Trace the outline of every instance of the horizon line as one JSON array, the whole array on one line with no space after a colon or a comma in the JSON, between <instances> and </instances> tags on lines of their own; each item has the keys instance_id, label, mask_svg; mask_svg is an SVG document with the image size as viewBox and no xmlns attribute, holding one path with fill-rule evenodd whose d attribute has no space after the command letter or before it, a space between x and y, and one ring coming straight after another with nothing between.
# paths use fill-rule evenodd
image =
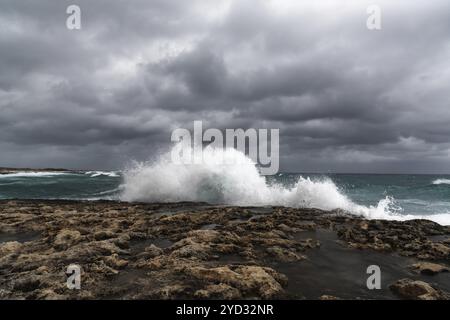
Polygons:
<instances>
[{"instance_id":1,"label":"horizon line","mask_svg":"<svg viewBox=\"0 0 450 320\"><path fill-rule=\"evenodd\" d=\"M421 173L403 172L398 173L390 172L348 172L314 171L280 171L273 175L286 174L308 174L327 175L325 174L334 175L446 175L450 175L450 173L429 173L419 172ZM17 171L21 170L28 171L64 171L73 172L80 171L78 172L97 171L124 171L120 169L78 169L51 167L32 168L30 167L4 167L0 166L0 171L6 171L10 170Z\"/></svg>"}]
</instances>

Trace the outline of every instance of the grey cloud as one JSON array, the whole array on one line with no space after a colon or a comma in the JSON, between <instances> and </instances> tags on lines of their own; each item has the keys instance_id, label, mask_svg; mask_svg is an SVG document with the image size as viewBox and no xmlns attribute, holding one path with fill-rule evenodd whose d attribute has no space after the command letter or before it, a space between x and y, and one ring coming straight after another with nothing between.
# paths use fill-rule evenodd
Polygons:
<instances>
[{"instance_id":1,"label":"grey cloud","mask_svg":"<svg viewBox=\"0 0 450 320\"><path fill-rule=\"evenodd\" d=\"M217 1L138 0L131 3L117 0L77 1L82 9L82 31L70 31L65 28L65 9L73 1L39 0L21 1L5 0L0 5L0 145L0 166L61 166L87 168L121 168L133 159L144 160L170 146L170 130L179 126L191 128L193 120L203 120L208 126L220 128L281 128L281 169L292 171L424 172L449 171L450 118L448 84L450 80L450 4L446 1L379 1L383 11L383 30L369 32L365 27L367 1L356 2L351 6L326 6L319 0L312 8L307 1L296 1L293 9L272 8L264 1Z\"/></svg>"}]
</instances>

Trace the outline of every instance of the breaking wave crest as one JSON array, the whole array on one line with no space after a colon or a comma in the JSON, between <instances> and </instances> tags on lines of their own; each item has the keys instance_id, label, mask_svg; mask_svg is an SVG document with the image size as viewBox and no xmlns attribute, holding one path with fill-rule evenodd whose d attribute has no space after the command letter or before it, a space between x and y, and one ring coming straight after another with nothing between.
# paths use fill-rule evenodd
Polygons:
<instances>
[{"instance_id":1,"label":"breaking wave crest","mask_svg":"<svg viewBox=\"0 0 450 320\"><path fill-rule=\"evenodd\" d=\"M87 175L90 175L91 178L102 176L113 177L118 177L120 176L119 173L118 173L114 171L89 171L84 173Z\"/></svg>"},{"instance_id":2,"label":"breaking wave crest","mask_svg":"<svg viewBox=\"0 0 450 320\"><path fill-rule=\"evenodd\" d=\"M434 185L449 184L450 186L450 179L437 179L433 181L432 184Z\"/></svg>"},{"instance_id":3,"label":"breaking wave crest","mask_svg":"<svg viewBox=\"0 0 450 320\"><path fill-rule=\"evenodd\" d=\"M442 224L450 224L450 214L422 216L402 214L402 208L398 206L393 198L389 197L380 200L376 206L366 206L357 204L350 200L330 178L314 179L300 177L293 187L289 187L279 184L269 184L265 177L261 176L253 161L242 153L234 149L220 149L206 148L203 152L203 161L199 164L180 164L172 162L170 152L163 155L155 162L138 164L124 172L121 200L128 201L157 202L200 201L244 206L276 205L300 208L317 208L325 210L341 209L371 219L385 219L402 220L424 218L432 220Z\"/></svg>"},{"instance_id":4,"label":"breaking wave crest","mask_svg":"<svg viewBox=\"0 0 450 320\"><path fill-rule=\"evenodd\" d=\"M15 173L2 174L1 173L0 178L31 178L48 177L61 176L70 174L72 173L64 172L17 172Z\"/></svg>"}]
</instances>

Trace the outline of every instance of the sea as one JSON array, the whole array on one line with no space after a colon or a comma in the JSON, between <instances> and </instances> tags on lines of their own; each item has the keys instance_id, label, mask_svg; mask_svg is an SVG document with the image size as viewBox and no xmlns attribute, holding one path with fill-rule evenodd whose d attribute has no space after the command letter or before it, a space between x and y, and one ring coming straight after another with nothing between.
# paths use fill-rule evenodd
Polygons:
<instances>
[{"instance_id":1,"label":"sea","mask_svg":"<svg viewBox=\"0 0 450 320\"><path fill-rule=\"evenodd\" d=\"M155 202L196 201L234 205L256 206L279 205L295 207L316 208L328 210L339 209L374 219L406 220L420 218L428 219L444 225L450 225L450 175L378 174L335 174L279 173L273 176L259 177L234 176L226 173L197 171L191 172L156 172L162 168L147 167L143 166L130 171L52 172L22 172L0 175L0 199L61 199L84 200L113 200Z\"/></svg>"}]
</instances>

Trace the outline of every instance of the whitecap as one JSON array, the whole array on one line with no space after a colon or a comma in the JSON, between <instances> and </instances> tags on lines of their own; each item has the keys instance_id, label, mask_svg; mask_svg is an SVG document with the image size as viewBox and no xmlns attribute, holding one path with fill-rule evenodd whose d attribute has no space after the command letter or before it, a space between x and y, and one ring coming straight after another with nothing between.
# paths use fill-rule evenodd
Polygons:
<instances>
[{"instance_id":1,"label":"whitecap","mask_svg":"<svg viewBox=\"0 0 450 320\"><path fill-rule=\"evenodd\" d=\"M14 178L43 177L51 177L55 176L68 175L73 173L65 172L14 172L16 173L0 174L0 178Z\"/></svg>"},{"instance_id":2,"label":"whitecap","mask_svg":"<svg viewBox=\"0 0 450 320\"><path fill-rule=\"evenodd\" d=\"M450 184L450 179L445 179L441 178L443 179L437 179L432 182L433 185Z\"/></svg>"},{"instance_id":3,"label":"whitecap","mask_svg":"<svg viewBox=\"0 0 450 320\"><path fill-rule=\"evenodd\" d=\"M85 172L86 175L90 175L91 178L96 177L104 176L111 177L118 177L120 176L118 172L112 171L89 171Z\"/></svg>"}]
</instances>

